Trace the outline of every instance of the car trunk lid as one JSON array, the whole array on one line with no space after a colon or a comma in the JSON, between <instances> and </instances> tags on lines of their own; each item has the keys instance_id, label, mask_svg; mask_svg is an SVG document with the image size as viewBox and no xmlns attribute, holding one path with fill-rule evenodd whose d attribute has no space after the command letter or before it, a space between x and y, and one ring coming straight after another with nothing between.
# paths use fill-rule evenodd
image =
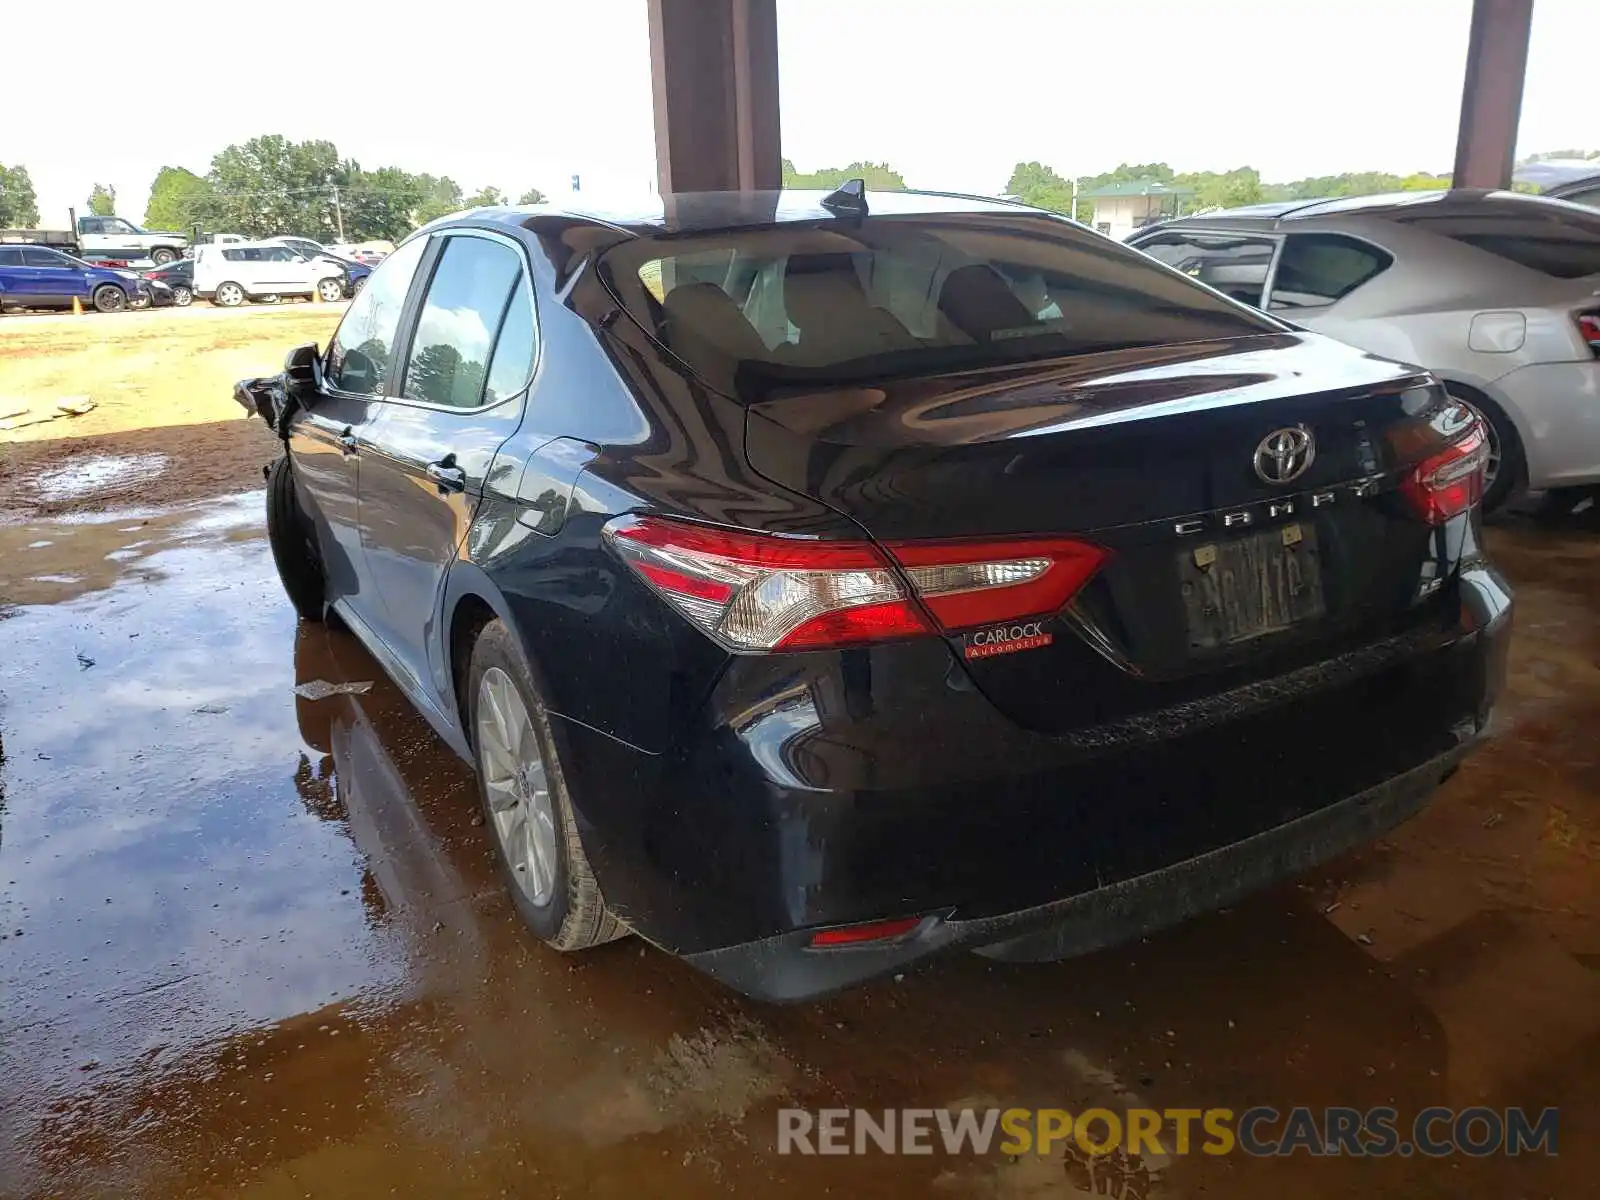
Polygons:
<instances>
[{"instance_id":1,"label":"car trunk lid","mask_svg":"<svg viewBox=\"0 0 1600 1200\"><path fill-rule=\"evenodd\" d=\"M915 561L897 544L934 539L1072 538L1107 552L1096 573L1064 609L993 627L948 632L971 682L1024 726L1059 731L1118 719L1254 682L1402 634L1442 613L1438 595L1461 548L1406 504L1400 490L1412 465L1439 441L1434 423L1444 399L1425 374L1311 335L1287 332L776 395L750 407L746 449L755 470L850 515L915 574Z\"/></svg>"}]
</instances>

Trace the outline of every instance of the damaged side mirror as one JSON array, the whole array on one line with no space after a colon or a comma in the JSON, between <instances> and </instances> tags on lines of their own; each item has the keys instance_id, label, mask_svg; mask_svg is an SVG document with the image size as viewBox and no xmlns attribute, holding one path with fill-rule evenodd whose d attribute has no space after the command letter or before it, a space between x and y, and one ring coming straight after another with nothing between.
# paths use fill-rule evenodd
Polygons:
<instances>
[{"instance_id":1,"label":"damaged side mirror","mask_svg":"<svg viewBox=\"0 0 1600 1200\"><path fill-rule=\"evenodd\" d=\"M310 408L323 389L323 375L320 349L314 342L294 348L286 357L283 375L285 390L302 408Z\"/></svg>"}]
</instances>

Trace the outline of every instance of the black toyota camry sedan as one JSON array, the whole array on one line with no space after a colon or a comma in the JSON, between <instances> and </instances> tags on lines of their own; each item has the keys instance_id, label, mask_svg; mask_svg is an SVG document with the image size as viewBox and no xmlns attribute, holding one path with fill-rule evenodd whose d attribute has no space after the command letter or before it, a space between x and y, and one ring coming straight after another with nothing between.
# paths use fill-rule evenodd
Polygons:
<instances>
[{"instance_id":1,"label":"black toyota camry sedan","mask_svg":"<svg viewBox=\"0 0 1600 1200\"><path fill-rule=\"evenodd\" d=\"M1073 222L1008 203L925 193L867 194L852 184L835 193L678 194L639 210L486 208L425 227L387 259L352 303L327 350L294 350L282 376L240 383L238 399L270 422L287 450L268 470L267 528L288 596L307 621L335 614L362 640L446 742L477 768L485 820L516 907L537 936L572 951L633 932L752 996L789 1000L836 989L960 946L1009 960L1057 960L1217 907L1374 837L1418 810L1483 732L1503 677L1512 597L1481 547L1483 427L1426 374L1277 322Z\"/></svg>"}]
</instances>

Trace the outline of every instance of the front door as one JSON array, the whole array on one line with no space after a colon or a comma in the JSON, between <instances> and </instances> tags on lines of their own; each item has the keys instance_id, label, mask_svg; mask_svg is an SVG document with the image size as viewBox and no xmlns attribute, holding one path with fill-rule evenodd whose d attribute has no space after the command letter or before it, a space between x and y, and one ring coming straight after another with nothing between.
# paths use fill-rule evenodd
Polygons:
<instances>
[{"instance_id":1,"label":"front door","mask_svg":"<svg viewBox=\"0 0 1600 1200\"><path fill-rule=\"evenodd\" d=\"M360 513L366 565L385 610L380 635L419 681L429 681L437 696L448 695L444 640L438 626L445 575L463 544L497 449L517 428L534 355L534 312L529 275L521 249L511 240L486 232L463 230L439 234L440 249L420 306L400 385L371 429L362 467Z\"/></svg>"},{"instance_id":2,"label":"front door","mask_svg":"<svg viewBox=\"0 0 1600 1200\"><path fill-rule=\"evenodd\" d=\"M323 389L291 427L290 445L300 499L315 524L328 579L329 599L346 601L363 617L382 609L370 589L363 561L358 519L358 486L365 441L390 381L397 339L411 283L427 242L421 238L393 254L383 270L344 315L324 358Z\"/></svg>"},{"instance_id":3,"label":"front door","mask_svg":"<svg viewBox=\"0 0 1600 1200\"><path fill-rule=\"evenodd\" d=\"M23 250L24 272L24 284L33 303L43 306L69 304L74 296L87 301L89 293L84 269L74 260L55 251L43 248L28 247Z\"/></svg>"}]
</instances>

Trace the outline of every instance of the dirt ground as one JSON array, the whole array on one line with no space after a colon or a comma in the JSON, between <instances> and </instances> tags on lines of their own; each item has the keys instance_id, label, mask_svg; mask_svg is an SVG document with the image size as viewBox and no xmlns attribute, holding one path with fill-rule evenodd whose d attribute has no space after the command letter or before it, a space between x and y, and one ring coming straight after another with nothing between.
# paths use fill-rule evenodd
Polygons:
<instances>
[{"instance_id":1,"label":"dirt ground","mask_svg":"<svg viewBox=\"0 0 1600 1200\"><path fill-rule=\"evenodd\" d=\"M298 303L217 310L199 302L191 308L77 316L8 316L0 320L0 466L5 465L7 448L35 441L111 434L136 429L194 424L236 416L231 387L237 379L279 371L287 350L307 342L326 344L346 306ZM57 401L86 397L96 405L86 415L39 421L56 410ZM24 404L28 413L8 418L2 414Z\"/></svg>"},{"instance_id":2,"label":"dirt ground","mask_svg":"<svg viewBox=\"0 0 1600 1200\"><path fill-rule=\"evenodd\" d=\"M277 453L271 435L258 419L247 418L231 395L237 379L278 371L289 348L308 342L327 344L345 305L288 304L227 310L205 306L111 315L6 317L0 324L0 415L27 406L26 414L0 420L0 521L150 504L168 504L260 486L262 465ZM58 401L82 397L93 400L95 408L81 416L55 416ZM181 447L182 470L164 469Z\"/></svg>"}]
</instances>

